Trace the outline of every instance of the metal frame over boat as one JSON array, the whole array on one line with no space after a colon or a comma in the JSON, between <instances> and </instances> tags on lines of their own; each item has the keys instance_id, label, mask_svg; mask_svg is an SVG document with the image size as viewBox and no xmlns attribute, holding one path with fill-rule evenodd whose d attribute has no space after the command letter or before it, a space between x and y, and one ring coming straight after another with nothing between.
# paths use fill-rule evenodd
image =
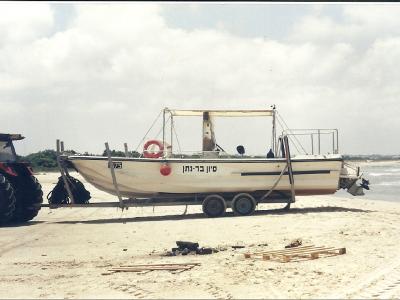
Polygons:
<instances>
[{"instance_id":1,"label":"metal frame over boat","mask_svg":"<svg viewBox=\"0 0 400 300\"><path fill-rule=\"evenodd\" d=\"M287 203L287 209L295 200L295 195L315 195L332 194L342 187L354 195L363 195L363 188L369 188L365 180L360 186L356 183L361 177L359 169L350 166L344 162L338 148L338 129L294 130L285 130L277 137L277 112L274 108L267 110L174 110L166 108L162 111L163 121L161 141L154 140L146 142L142 156L137 158L129 157L126 146L126 157L111 157L108 144L106 143L107 156L59 155L58 160L63 179L72 203L66 206L92 206L97 204L77 204L68 186L68 165L73 167L90 183L99 189L119 197L119 203L98 203L97 206L118 206L122 207L152 205L202 204L204 212L209 216L221 216L227 207L231 207L234 212L241 215L251 214L259 203ZM216 142L214 131L214 117L258 117L260 116L272 117L272 131L271 150L267 157L254 157L244 156L243 146L238 146L239 155L229 155ZM194 116L203 117L202 151L192 155L174 152L173 135L175 117ZM295 145L296 135L310 135L313 153L291 157L289 144ZM332 134L332 154L321 155L321 134ZM317 140L318 152L314 154L314 140ZM60 205L48 205L55 208ZM60 151L64 152L62 143ZM167 143L168 133L170 137Z\"/></svg>"}]
</instances>

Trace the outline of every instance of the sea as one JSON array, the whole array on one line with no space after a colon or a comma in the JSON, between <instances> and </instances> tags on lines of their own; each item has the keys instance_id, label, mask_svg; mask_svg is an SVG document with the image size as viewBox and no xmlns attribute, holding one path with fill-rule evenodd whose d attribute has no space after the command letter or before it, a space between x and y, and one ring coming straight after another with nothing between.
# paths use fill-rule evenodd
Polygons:
<instances>
[{"instance_id":1,"label":"sea","mask_svg":"<svg viewBox=\"0 0 400 300\"><path fill-rule=\"evenodd\" d=\"M364 190L365 195L360 198L367 199L400 202L400 161L376 161L374 162L350 162L348 163L359 165L364 178L369 180L370 184L370 190ZM337 197L346 197L357 198L359 197L352 196L344 190L341 190L334 194Z\"/></svg>"}]
</instances>

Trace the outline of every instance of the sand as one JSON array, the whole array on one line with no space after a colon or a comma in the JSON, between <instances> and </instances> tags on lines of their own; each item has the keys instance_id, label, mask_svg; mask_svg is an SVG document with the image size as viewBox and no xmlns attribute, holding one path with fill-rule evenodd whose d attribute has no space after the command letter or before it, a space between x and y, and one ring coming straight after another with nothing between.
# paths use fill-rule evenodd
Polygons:
<instances>
[{"instance_id":1,"label":"sand","mask_svg":"<svg viewBox=\"0 0 400 300\"><path fill-rule=\"evenodd\" d=\"M131 208L123 212L116 208L63 208L52 210L44 207L34 220L24 225L0 228L0 298L225 298L396 298L400 297L400 257L398 253L400 240L400 206L395 203L354 198L343 199L330 196L297 197L297 201L288 212L275 209L283 206L261 204L254 216L234 217L230 211L226 217L213 219L203 216L200 206L189 206L187 215L182 215L184 207ZM243 252L251 251L281 249L292 240L300 237L305 244L346 247L347 254L299 262L284 263L244 258ZM111 267L127 264L173 263L200 262L200 266L185 272L155 271L144 274L130 273L118 273L103 275ZM175 246L176 240L187 240L211 247L226 246L227 250L215 254L168 257L160 255ZM58 173L49 173L37 175L46 195L57 181ZM93 201L110 201L116 198L85 184L93 196ZM243 249L233 249L231 245L244 245Z\"/></svg>"}]
</instances>

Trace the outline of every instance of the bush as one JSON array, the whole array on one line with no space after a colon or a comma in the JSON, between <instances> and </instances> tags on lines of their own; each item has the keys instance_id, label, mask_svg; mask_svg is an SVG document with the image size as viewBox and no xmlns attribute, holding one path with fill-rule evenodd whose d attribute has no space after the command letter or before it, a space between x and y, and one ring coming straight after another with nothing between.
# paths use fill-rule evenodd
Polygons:
<instances>
[{"instance_id":1,"label":"bush","mask_svg":"<svg viewBox=\"0 0 400 300\"><path fill-rule=\"evenodd\" d=\"M112 158L113 157L125 157L125 152L122 151L110 150ZM141 154L136 151L128 151L129 157L139 157L140 155ZM108 151L104 150L102 156L107 156L107 152Z\"/></svg>"},{"instance_id":2,"label":"bush","mask_svg":"<svg viewBox=\"0 0 400 300\"><path fill-rule=\"evenodd\" d=\"M18 156L18 161L24 161L29 162L35 171L56 171L58 168L56 151L52 150L44 150L36 153L30 154L24 157L22 156ZM122 151L111 150L111 155L114 157L125 157L125 153ZM129 153L130 157L139 157L141 154L135 151L130 151ZM73 150L64 151L70 155L77 153ZM87 152L85 152L84 155L96 155L94 154L90 154ZM105 149L102 156L107 156Z\"/></svg>"},{"instance_id":3,"label":"bush","mask_svg":"<svg viewBox=\"0 0 400 300\"><path fill-rule=\"evenodd\" d=\"M41 170L49 170L56 169L57 167L57 158L56 151L52 150L43 150L45 151L40 151L36 153L33 153L21 158L22 161L26 161L30 163L34 169Z\"/></svg>"}]
</instances>

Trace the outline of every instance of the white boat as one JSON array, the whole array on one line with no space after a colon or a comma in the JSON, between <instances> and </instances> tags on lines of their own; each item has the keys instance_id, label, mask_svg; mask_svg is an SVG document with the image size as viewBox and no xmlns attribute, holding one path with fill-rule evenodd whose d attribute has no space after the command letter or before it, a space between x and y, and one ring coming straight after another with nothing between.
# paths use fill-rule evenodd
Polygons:
<instances>
[{"instance_id":1,"label":"white boat","mask_svg":"<svg viewBox=\"0 0 400 300\"><path fill-rule=\"evenodd\" d=\"M142 157L113 157L74 155L67 158L76 170L90 183L99 189L109 193L129 198L173 196L190 196L204 199L211 195L222 198L226 203L236 199L238 195L244 195L255 204L275 195L279 194L294 201L294 195L317 195L332 194L343 187L354 195L362 195L363 187L368 188L365 182L360 186L356 182L362 178L358 168L352 168L343 161L343 157L338 152L338 143L337 130L308 130L312 139L325 133L332 134L332 153L324 155L314 152L302 155L290 156L289 141L293 141L298 131L286 131L278 138L276 134L276 125L277 113L275 109L265 110L173 110L166 108L163 112L163 140L146 142ZM243 155L243 149L238 148L241 154L231 155L224 152L216 142L213 123L214 117L254 117L265 116L272 117L272 141L270 157L249 157ZM203 116L203 149L196 157L174 152L172 141L173 118L181 116ZM167 136L170 131L171 137L167 144Z\"/></svg>"},{"instance_id":2,"label":"white boat","mask_svg":"<svg viewBox=\"0 0 400 300\"><path fill-rule=\"evenodd\" d=\"M114 157L113 162L119 190L122 196L129 197L150 197L165 193L182 194L232 192L252 192L269 190L273 185L286 165L286 158L265 159L257 158L229 159L223 158L219 159L205 158L197 159L165 158L159 159L137 158L128 158ZM295 184L295 191L297 195L311 195L334 194L339 188L339 179L343 164L343 158L339 155L312 155L292 158L292 165ZM82 176L90 183L100 189L112 194L116 194L111 174L109 170L107 157L87 156L70 156L69 159ZM288 176L282 176L275 190L290 192L291 188ZM160 167L168 166L172 172L167 176L163 176L160 172Z\"/></svg>"}]
</instances>

